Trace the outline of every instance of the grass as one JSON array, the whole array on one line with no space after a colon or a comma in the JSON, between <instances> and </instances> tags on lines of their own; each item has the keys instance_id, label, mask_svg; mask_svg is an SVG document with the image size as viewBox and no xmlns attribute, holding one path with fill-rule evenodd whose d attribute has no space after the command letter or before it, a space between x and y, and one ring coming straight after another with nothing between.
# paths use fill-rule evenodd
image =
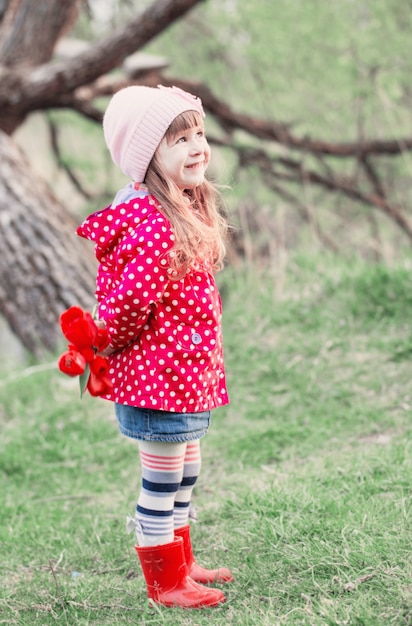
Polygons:
<instances>
[{"instance_id":1,"label":"grass","mask_svg":"<svg viewBox=\"0 0 412 626\"><path fill-rule=\"evenodd\" d=\"M118 435L110 404L88 397L78 400L77 382L62 377L54 367L17 371L0 379L0 468L2 475L0 518L0 623L11 625L115 625L126 624L288 626L306 625L407 626L412 625L411 540L411 481L412 475L411 384L412 331L410 323L412 277L407 266L385 267L297 257L290 262L280 290L276 276L257 277L253 272L225 272L220 279L225 311L225 341L231 404L214 414L212 428L203 443L203 468L194 499L200 521L192 530L198 560L208 566L224 563L235 572L236 582L227 587L228 602L220 608L197 611L149 607L131 538L125 533L125 516L133 511L139 484L138 461L135 446Z\"/></svg>"}]
</instances>

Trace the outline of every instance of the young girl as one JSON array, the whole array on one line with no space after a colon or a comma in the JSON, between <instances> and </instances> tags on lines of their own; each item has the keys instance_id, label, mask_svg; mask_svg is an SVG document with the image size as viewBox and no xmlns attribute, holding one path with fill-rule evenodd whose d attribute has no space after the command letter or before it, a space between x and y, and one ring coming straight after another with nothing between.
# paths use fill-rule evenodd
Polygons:
<instances>
[{"instance_id":1,"label":"young girl","mask_svg":"<svg viewBox=\"0 0 412 626\"><path fill-rule=\"evenodd\" d=\"M119 91L111 99L103 120L104 135L113 160L133 182L118 192L111 206L90 216L78 229L78 234L93 241L99 263L96 293L100 323L106 324L111 344L104 354L109 355L112 389L104 398L113 401L121 433L136 440L139 448L142 476L141 490L132 524L137 536L136 548L146 582L148 595L152 601L167 606L197 607L218 605L226 599L223 592L200 583L232 581L229 569L206 570L197 564L192 553L189 526L190 498L201 467L200 440L210 427L210 410L228 403L223 360L221 328L221 303L213 274L222 267L227 226L222 214L218 192L205 177L210 157L210 149L205 136L203 107L199 99L177 88L132 86Z\"/></svg>"}]
</instances>

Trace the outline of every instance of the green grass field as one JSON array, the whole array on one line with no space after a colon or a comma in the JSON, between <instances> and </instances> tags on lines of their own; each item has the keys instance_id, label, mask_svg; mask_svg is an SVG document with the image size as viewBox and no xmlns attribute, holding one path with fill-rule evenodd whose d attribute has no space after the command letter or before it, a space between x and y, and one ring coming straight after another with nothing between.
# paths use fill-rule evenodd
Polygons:
<instances>
[{"instance_id":1,"label":"green grass field","mask_svg":"<svg viewBox=\"0 0 412 626\"><path fill-rule=\"evenodd\" d=\"M412 626L411 490L412 468L411 389L412 361L412 273L407 264L389 268L322 258L314 260L292 258L283 277L226 271L220 278L225 310L225 343L231 405L214 413L212 428L203 442L203 470L194 495L199 520L191 532L198 561L207 566L226 565L235 573L236 582L226 587L228 603L216 609L193 611L149 607L131 536L125 533L125 517L133 511L139 487L139 465L135 445L119 436L110 403L88 397L79 400L77 382L60 375L51 356L49 365L4 374L0 382L0 468L1 472L0 543L1 558L0 623L23 626L56 624L110 626L125 624L289 626L303 625Z\"/></svg>"}]
</instances>

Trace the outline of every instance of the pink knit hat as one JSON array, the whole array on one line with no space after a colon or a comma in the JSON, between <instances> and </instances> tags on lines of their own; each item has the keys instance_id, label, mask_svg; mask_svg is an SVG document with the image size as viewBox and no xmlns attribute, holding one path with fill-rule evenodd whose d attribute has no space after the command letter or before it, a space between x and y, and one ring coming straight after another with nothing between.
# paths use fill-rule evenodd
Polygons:
<instances>
[{"instance_id":1,"label":"pink knit hat","mask_svg":"<svg viewBox=\"0 0 412 626\"><path fill-rule=\"evenodd\" d=\"M192 110L198 112L205 117L200 99L176 87L165 87L160 85L156 88L141 86L131 86L123 89L114 94L108 106L103 119L103 128L105 139L113 160L127 176L136 182L143 182L148 167L157 148L170 125L177 116L184 112Z\"/></svg>"}]
</instances>

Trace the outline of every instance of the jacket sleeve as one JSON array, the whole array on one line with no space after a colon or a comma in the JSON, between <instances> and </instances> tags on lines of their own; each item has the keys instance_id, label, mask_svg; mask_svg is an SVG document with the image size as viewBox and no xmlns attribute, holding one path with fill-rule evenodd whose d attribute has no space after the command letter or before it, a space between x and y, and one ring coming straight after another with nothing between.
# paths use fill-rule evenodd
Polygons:
<instances>
[{"instance_id":1,"label":"jacket sleeve","mask_svg":"<svg viewBox=\"0 0 412 626\"><path fill-rule=\"evenodd\" d=\"M113 253L116 258L116 279L111 282L111 288L102 298L99 303L99 317L105 321L109 333L111 345L115 350L120 350L137 338L150 316L153 304L162 298L169 281L169 267L168 256L174 242L174 238L170 226L161 215L155 218L142 222L135 228L131 229L118 245Z\"/></svg>"}]
</instances>

